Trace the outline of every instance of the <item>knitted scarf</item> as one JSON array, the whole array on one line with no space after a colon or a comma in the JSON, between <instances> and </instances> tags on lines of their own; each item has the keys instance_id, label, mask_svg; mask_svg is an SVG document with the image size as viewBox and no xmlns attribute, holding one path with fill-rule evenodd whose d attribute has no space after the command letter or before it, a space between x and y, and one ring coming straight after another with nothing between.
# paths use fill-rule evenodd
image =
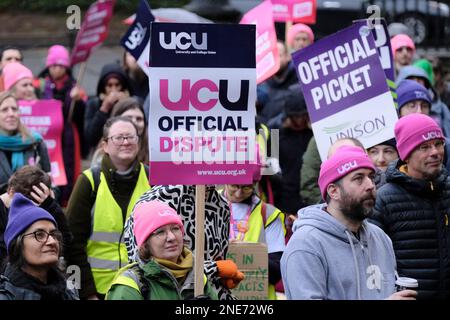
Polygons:
<instances>
[{"instance_id":1,"label":"knitted scarf","mask_svg":"<svg viewBox=\"0 0 450 320\"><path fill-rule=\"evenodd\" d=\"M13 172L24 165L24 151L30 148L34 143L39 142L43 140L42 136L36 132L31 132L32 138L28 137L24 140L20 134L17 134L13 136L9 136L0 134L0 150L12 152L11 163L12 170Z\"/></svg>"},{"instance_id":2,"label":"knitted scarf","mask_svg":"<svg viewBox=\"0 0 450 320\"><path fill-rule=\"evenodd\" d=\"M169 270L175 277L179 283L183 283L188 273L193 267L193 255L191 251L185 247L184 247L182 252L179 258L177 263L164 259L154 258L155 261Z\"/></svg>"}]
</instances>

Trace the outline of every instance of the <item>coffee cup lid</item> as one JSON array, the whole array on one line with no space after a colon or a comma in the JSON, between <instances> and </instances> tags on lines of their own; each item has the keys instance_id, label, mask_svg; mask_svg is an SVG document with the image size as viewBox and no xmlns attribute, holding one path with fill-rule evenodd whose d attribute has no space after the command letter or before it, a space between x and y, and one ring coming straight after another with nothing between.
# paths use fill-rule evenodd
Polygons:
<instances>
[{"instance_id":1,"label":"coffee cup lid","mask_svg":"<svg viewBox=\"0 0 450 320\"><path fill-rule=\"evenodd\" d=\"M411 288L415 288L418 287L418 282L416 279L405 277L398 277L395 283L400 286Z\"/></svg>"}]
</instances>

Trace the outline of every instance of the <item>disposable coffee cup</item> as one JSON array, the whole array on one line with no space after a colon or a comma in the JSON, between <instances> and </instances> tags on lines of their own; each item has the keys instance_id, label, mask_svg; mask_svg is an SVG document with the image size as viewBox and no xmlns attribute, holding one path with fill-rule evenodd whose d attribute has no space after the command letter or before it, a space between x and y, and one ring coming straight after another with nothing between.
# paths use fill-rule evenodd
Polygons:
<instances>
[{"instance_id":1,"label":"disposable coffee cup","mask_svg":"<svg viewBox=\"0 0 450 320\"><path fill-rule=\"evenodd\" d=\"M397 291L408 290L406 289L415 290L418 288L418 282L417 280L413 278L403 277L398 277L395 283Z\"/></svg>"}]
</instances>

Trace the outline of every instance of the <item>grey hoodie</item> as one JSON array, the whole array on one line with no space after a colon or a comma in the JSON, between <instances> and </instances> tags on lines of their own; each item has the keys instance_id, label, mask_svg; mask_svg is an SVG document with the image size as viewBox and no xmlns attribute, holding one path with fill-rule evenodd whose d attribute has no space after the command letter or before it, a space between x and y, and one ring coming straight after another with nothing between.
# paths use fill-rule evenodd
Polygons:
<instances>
[{"instance_id":1,"label":"grey hoodie","mask_svg":"<svg viewBox=\"0 0 450 320\"><path fill-rule=\"evenodd\" d=\"M300 210L298 214L298 219L294 225L294 232L281 259L281 271L286 295L288 299L364 300L372 300L385 299L395 292L395 276L396 262L391 240L380 228L364 220L360 232L360 241L339 221L323 210L326 204L320 204L307 207Z\"/></svg>"}]
</instances>

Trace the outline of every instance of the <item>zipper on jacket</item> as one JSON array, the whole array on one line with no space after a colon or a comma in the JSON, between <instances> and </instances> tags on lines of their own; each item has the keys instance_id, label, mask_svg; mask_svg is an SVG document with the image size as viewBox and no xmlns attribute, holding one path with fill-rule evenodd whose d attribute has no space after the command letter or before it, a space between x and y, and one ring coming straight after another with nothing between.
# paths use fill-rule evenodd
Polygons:
<instances>
[{"instance_id":1,"label":"zipper on jacket","mask_svg":"<svg viewBox=\"0 0 450 320\"><path fill-rule=\"evenodd\" d=\"M178 282L171 272L164 267L165 266L160 265L161 271L167 275L169 277L177 292L178 296L180 300L184 300L181 293L181 288Z\"/></svg>"}]
</instances>

